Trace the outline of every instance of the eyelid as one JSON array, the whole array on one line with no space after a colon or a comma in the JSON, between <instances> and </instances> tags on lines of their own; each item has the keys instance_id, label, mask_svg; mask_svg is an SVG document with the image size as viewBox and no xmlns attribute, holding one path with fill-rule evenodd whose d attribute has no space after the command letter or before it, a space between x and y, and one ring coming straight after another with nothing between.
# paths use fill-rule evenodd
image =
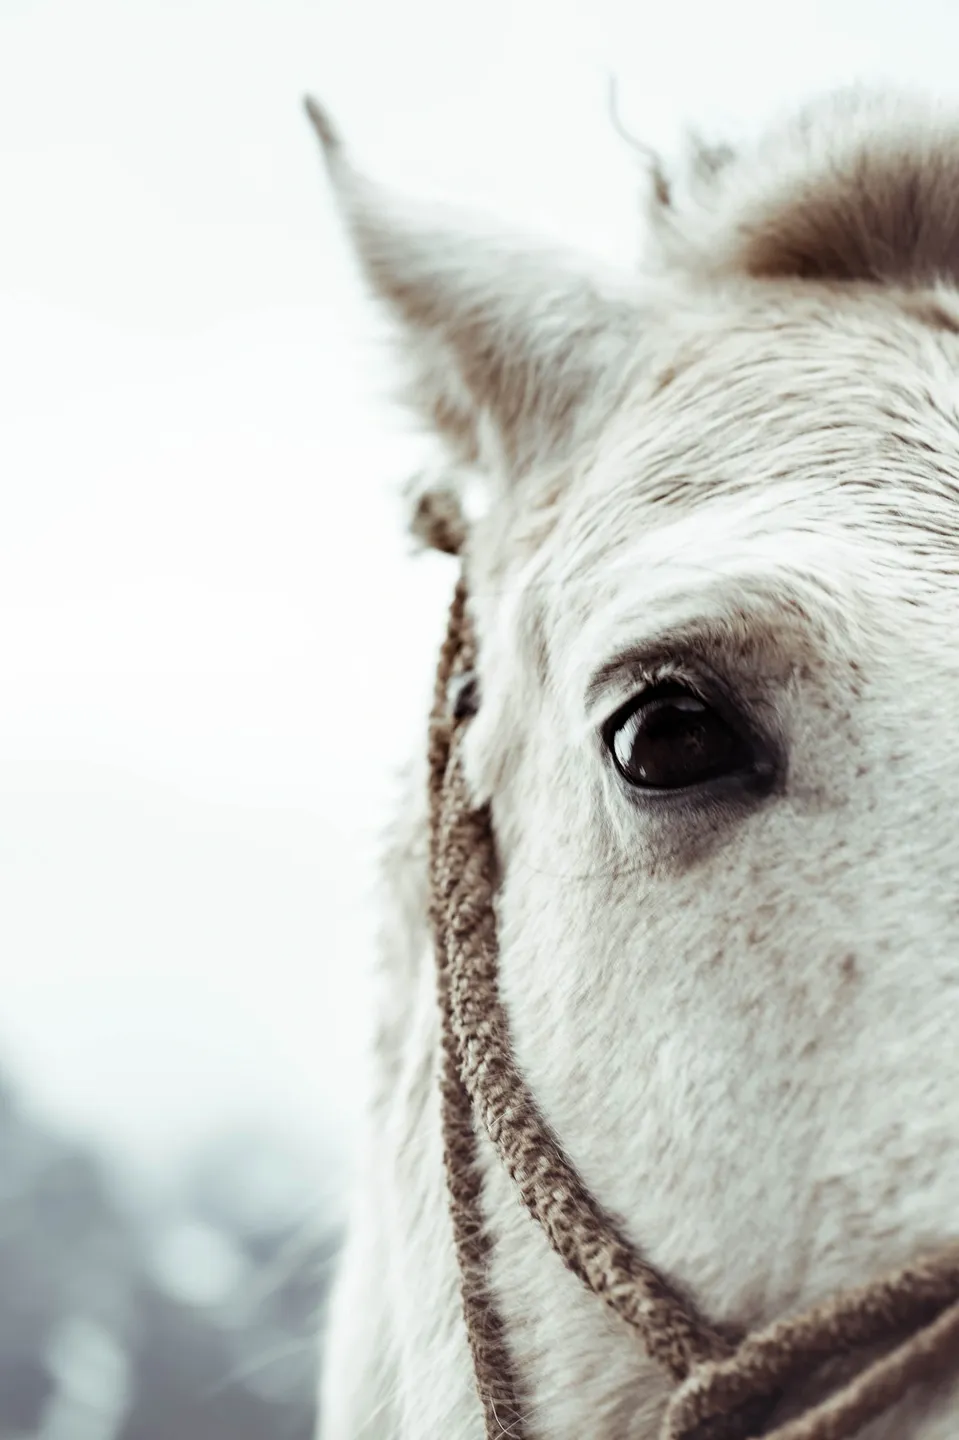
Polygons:
<instances>
[{"instance_id":1,"label":"eyelid","mask_svg":"<svg viewBox=\"0 0 959 1440\"><path fill-rule=\"evenodd\" d=\"M667 683L674 683L687 689L706 703L712 703L713 692L724 688L711 677L702 673L704 668L685 664L674 655L654 656L637 652L625 652L598 670L586 689L587 714L591 727L605 728L611 720L633 703L641 703L643 695Z\"/></svg>"},{"instance_id":2,"label":"eyelid","mask_svg":"<svg viewBox=\"0 0 959 1440\"><path fill-rule=\"evenodd\" d=\"M707 687L698 682L686 671L674 665L651 669L647 680L641 681L637 689L635 680L631 683L628 691L613 709L604 706L606 717L599 725L601 735L606 739L635 713L669 689L694 697L707 707L718 708Z\"/></svg>"}]
</instances>

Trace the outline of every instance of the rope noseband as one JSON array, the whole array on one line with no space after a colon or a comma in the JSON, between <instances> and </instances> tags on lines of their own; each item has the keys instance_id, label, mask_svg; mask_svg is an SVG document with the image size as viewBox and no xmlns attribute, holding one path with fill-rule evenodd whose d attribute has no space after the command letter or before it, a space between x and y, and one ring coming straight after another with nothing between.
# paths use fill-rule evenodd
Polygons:
<instances>
[{"instance_id":1,"label":"rope noseband","mask_svg":"<svg viewBox=\"0 0 959 1440\"><path fill-rule=\"evenodd\" d=\"M430 890L442 1032L442 1110L446 1171L466 1326L488 1440L528 1440L527 1411L488 1279L491 1246L482 1217L482 1183L476 1153L476 1124L483 1126L525 1205L566 1265L636 1332L647 1353L669 1376L675 1387L664 1416L660 1440L848 1440L917 1384L940 1376L947 1361L959 1359L959 1250L954 1248L810 1311L739 1339L710 1325L685 1295L646 1260L589 1192L547 1125L512 1055L506 1015L496 990L498 953L494 904L497 879L495 846L488 807L472 808L459 757L462 737L474 706L470 683L476 656L462 580L457 587L438 667L429 738ZM880 1345L887 1351L848 1382L789 1422L770 1430L772 1411L797 1383L811 1379L827 1362Z\"/></svg>"}]
</instances>

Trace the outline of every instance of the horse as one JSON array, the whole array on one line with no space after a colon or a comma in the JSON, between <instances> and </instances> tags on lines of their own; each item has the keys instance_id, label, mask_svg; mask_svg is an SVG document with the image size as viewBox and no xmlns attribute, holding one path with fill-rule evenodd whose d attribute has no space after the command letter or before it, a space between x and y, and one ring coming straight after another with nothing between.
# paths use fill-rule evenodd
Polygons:
<instances>
[{"instance_id":1,"label":"horse","mask_svg":"<svg viewBox=\"0 0 959 1440\"><path fill-rule=\"evenodd\" d=\"M651 163L641 256L628 273L398 197L360 173L327 114L311 103L334 193L366 281L397 335L403 400L444 446L447 464L415 497L412 526L429 543L459 555L475 649L475 701L461 747L470 804L486 808L495 837L498 991L516 1066L559 1150L624 1237L726 1334L747 1335L959 1239L959 770L954 753L959 674L959 116L921 97L859 89L820 97L739 148L695 146L675 176ZM537 1440L654 1440L671 1386L622 1320L563 1265L477 1122L477 1224L488 1239L488 1274L461 1273L448 1194L441 1101L443 1048L431 926L426 740L386 844L375 1070L356 1200L331 1307L321 1403L322 1440L470 1440L522 1430ZM521 1412L491 1433L478 1392L463 1304L487 1287L522 1394ZM943 1368L866 1423L867 1440L945 1440L959 1431L959 1381ZM781 1423L810 1402L802 1381L775 1417Z\"/></svg>"}]
</instances>

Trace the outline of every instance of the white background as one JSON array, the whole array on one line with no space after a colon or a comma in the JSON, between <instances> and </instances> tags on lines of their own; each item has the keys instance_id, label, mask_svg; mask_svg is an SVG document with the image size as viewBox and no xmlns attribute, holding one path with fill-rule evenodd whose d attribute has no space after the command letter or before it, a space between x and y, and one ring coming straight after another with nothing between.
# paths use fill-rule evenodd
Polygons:
<instances>
[{"instance_id":1,"label":"white background","mask_svg":"<svg viewBox=\"0 0 959 1440\"><path fill-rule=\"evenodd\" d=\"M423 711L451 573L448 561L408 558L396 493L421 456L421 440L389 406L380 332L354 276L300 99L310 89L328 104L364 167L391 184L472 204L620 260L633 254L639 185L634 160L607 121L607 72L618 75L624 119L635 133L670 149L684 120L743 131L793 98L831 82L888 76L955 92L959 9L955 4L649 0L133 0L0 0L0 1050L36 1104L62 1122L107 1138L139 1163L162 1168L222 1123L251 1117L344 1148L354 1116L375 905L370 893L374 833L392 801L394 769L422 738Z\"/></svg>"}]
</instances>

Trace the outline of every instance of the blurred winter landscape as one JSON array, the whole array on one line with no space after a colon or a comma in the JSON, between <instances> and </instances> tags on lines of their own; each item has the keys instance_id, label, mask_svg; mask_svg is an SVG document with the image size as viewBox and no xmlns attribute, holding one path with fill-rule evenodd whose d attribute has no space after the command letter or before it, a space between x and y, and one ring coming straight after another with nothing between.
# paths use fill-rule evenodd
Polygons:
<instances>
[{"instance_id":1,"label":"blurred winter landscape","mask_svg":"<svg viewBox=\"0 0 959 1440\"><path fill-rule=\"evenodd\" d=\"M308 89L324 97L367 170L402 190L459 201L617 261L633 255L638 211L637 158L613 132L605 104L609 72L615 72L628 128L670 154L687 119L737 135L812 87L885 76L949 92L959 12L934 0L877 8L848 0L790 8L765 1L488 0L482 7L406 0L0 0L0 1155L0 1440L310 1440L327 1282L346 1207L369 1012L376 841L403 760L418 745L451 568L437 556L410 560L397 495L429 450L387 400L389 375L378 321L365 307L299 100Z\"/></svg>"}]
</instances>

